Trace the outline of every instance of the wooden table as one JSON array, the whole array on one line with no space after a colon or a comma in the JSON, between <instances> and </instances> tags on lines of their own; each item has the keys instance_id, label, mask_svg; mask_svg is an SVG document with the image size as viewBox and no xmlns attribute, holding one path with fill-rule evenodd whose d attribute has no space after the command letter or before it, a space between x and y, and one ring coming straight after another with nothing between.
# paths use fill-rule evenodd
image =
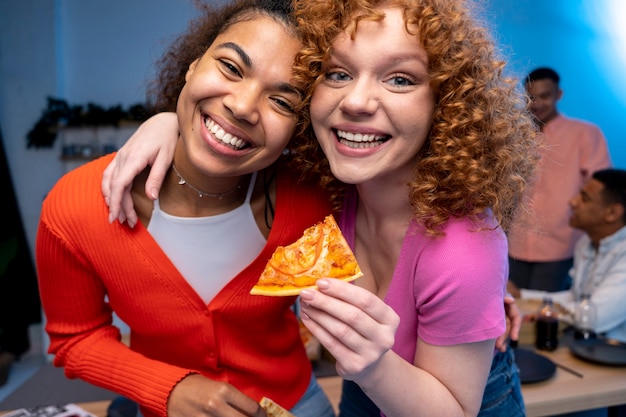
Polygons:
<instances>
[{"instance_id":1,"label":"wooden table","mask_svg":"<svg viewBox=\"0 0 626 417\"><path fill-rule=\"evenodd\" d=\"M626 404L626 367L617 367L598 365L581 360L572 355L568 347L563 346L552 352L536 351L552 360L557 366L556 375L548 380L536 383L522 385L522 391L528 417L538 417L583 410ZM578 372L582 377L576 375L562 367Z\"/></svg>"},{"instance_id":2,"label":"wooden table","mask_svg":"<svg viewBox=\"0 0 626 417\"><path fill-rule=\"evenodd\" d=\"M566 326L562 322L559 328L559 348L552 352L534 350L534 322L525 320L520 333L520 347L532 350L547 357L557 365L556 375L548 380L536 383L522 385L522 391L528 417L539 417L617 405L626 404L626 367L616 367L594 364L577 358L570 352L568 345L572 340L572 335L563 331ZM536 312L540 304L540 300L517 300L518 307L526 318ZM581 377L569 372L564 367L582 375Z\"/></svg>"}]
</instances>

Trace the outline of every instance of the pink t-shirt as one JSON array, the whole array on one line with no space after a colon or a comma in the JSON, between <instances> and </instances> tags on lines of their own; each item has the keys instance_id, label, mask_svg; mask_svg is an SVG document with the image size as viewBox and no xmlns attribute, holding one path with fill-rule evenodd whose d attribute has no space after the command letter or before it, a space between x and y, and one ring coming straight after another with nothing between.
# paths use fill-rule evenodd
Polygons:
<instances>
[{"instance_id":1,"label":"pink t-shirt","mask_svg":"<svg viewBox=\"0 0 626 417\"><path fill-rule=\"evenodd\" d=\"M422 228L413 221L407 231L401 251L385 301L401 318L393 350L406 360L413 363L418 336L429 344L438 345L450 345L481 341L498 337L504 332L506 326L503 301L508 273L507 246L506 236L491 216L482 227L466 219L451 219L444 227L445 236L438 238L429 237L420 232ZM349 244L354 246L357 195L354 189L347 193L344 210L338 217L338 223Z\"/></svg>"}]
</instances>

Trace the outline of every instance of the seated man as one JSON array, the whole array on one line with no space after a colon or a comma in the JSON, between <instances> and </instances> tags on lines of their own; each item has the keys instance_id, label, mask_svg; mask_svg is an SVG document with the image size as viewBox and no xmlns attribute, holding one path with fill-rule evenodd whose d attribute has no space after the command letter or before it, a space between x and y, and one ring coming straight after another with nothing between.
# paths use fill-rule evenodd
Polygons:
<instances>
[{"instance_id":1,"label":"seated man","mask_svg":"<svg viewBox=\"0 0 626 417\"><path fill-rule=\"evenodd\" d=\"M568 202L572 211L568 224L586 233L578 240L575 250L573 267L569 273L573 281L572 289L550 293L542 291L519 289L509 280L508 290L514 297L526 299L540 299L547 295L566 309L573 313L583 294L588 294L596 308L596 316L593 330L597 334L626 343L626 275L626 171L618 169L603 169L595 172L583 186L579 193Z\"/></svg>"}]
</instances>

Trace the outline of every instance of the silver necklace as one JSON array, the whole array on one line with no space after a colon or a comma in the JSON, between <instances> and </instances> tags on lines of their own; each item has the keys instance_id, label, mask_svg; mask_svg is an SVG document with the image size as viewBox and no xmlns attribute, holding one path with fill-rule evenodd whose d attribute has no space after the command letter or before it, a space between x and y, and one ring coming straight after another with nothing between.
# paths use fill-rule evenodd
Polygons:
<instances>
[{"instance_id":1,"label":"silver necklace","mask_svg":"<svg viewBox=\"0 0 626 417\"><path fill-rule=\"evenodd\" d=\"M200 190L189 183L184 179L178 171L172 162L172 167L175 173L179 179L178 184L187 186L196 192L200 198L205 196L212 197L216 198L220 200L224 197L229 195L242 188L241 187L240 183L232 189L228 191L221 193L210 193Z\"/></svg>"}]
</instances>

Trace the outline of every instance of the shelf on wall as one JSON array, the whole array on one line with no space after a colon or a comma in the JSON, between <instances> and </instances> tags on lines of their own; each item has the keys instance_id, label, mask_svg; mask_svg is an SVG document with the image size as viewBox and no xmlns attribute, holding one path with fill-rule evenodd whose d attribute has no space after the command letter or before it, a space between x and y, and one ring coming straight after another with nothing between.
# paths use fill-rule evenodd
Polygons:
<instances>
[{"instance_id":1,"label":"shelf on wall","mask_svg":"<svg viewBox=\"0 0 626 417\"><path fill-rule=\"evenodd\" d=\"M61 153L60 158L64 163L64 168L66 172L79 166L84 163L115 151L120 148L135 131L138 127L140 123L130 123L119 126L95 126L73 127L62 127L58 129L58 137L61 143Z\"/></svg>"}]
</instances>

